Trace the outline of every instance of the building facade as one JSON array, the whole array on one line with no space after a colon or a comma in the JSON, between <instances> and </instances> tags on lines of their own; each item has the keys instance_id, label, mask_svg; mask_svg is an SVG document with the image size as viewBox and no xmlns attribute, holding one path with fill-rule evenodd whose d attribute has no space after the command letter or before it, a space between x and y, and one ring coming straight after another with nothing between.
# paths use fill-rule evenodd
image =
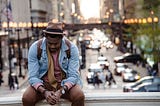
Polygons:
<instances>
[{"instance_id":1,"label":"building facade","mask_svg":"<svg viewBox=\"0 0 160 106\"><path fill-rule=\"evenodd\" d=\"M8 60L13 61L8 59L9 54L13 57L17 57L17 61L18 60L20 55L23 60L23 58L27 58L29 45L31 42L41 37L41 30L36 23L36 27L35 28L34 23L45 22L47 22L54 19L55 20L67 23L77 23L81 21L77 18L81 16L79 6L79 0L0 0L0 60L2 60L0 63L3 63L3 66L7 68L9 67ZM6 22L10 22L13 24L9 24L9 31L7 26L3 27L3 23L8 23ZM30 27L26 27L27 23L31 23L32 24ZM6 11L9 6L10 12L6 12ZM9 13L8 17L9 16L12 16L7 18L7 13ZM8 38L10 42L8 44ZM8 46L9 47L11 48L9 50Z\"/></svg>"}]
</instances>

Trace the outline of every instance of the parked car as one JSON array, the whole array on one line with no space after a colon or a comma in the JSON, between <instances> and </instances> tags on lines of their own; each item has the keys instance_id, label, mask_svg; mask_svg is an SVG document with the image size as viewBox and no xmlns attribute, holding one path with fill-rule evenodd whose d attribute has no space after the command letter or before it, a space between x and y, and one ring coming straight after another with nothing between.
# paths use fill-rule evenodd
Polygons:
<instances>
[{"instance_id":1,"label":"parked car","mask_svg":"<svg viewBox=\"0 0 160 106\"><path fill-rule=\"evenodd\" d=\"M99 56L97 60L100 61L108 61L106 57L105 56L104 57L102 53L101 56Z\"/></svg>"},{"instance_id":2,"label":"parked car","mask_svg":"<svg viewBox=\"0 0 160 106\"><path fill-rule=\"evenodd\" d=\"M110 41L107 41L105 45L106 49L112 49L114 46L112 42L113 41L108 40Z\"/></svg>"},{"instance_id":3,"label":"parked car","mask_svg":"<svg viewBox=\"0 0 160 106\"><path fill-rule=\"evenodd\" d=\"M101 45L100 41L96 40L95 40L91 42L91 49L94 50L100 50L101 49Z\"/></svg>"},{"instance_id":4,"label":"parked car","mask_svg":"<svg viewBox=\"0 0 160 106\"><path fill-rule=\"evenodd\" d=\"M95 63L91 63L88 70L87 77L86 78L88 83L93 83L93 79L95 74L97 73L101 73L103 70L101 66L99 64Z\"/></svg>"},{"instance_id":5,"label":"parked car","mask_svg":"<svg viewBox=\"0 0 160 106\"><path fill-rule=\"evenodd\" d=\"M128 68L128 65L127 65L123 63L116 63L114 71L115 76L116 75L121 75L122 72L127 68Z\"/></svg>"},{"instance_id":6,"label":"parked car","mask_svg":"<svg viewBox=\"0 0 160 106\"><path fill-rule=\"evenodd\" d=\"M135 70L128 68L127 68L122 72L122 76L123 82L134 82L140 79L140 74Z\"/></svg>"},{"instance_id":7,"label":"parked car","mask_svg":"<svg viewBox=\"0 0 160 106\"><path fill-rule=\"evenodd\" d=\"M136 64L142 62L143 60L143 58L138 54L125 53L124 55L120 56L114 57L114 62L117 63L126 63L124 62L128 63L132 63Z\"/></svg>"},{"instance_id":8,"label":"parked car","mask_svg":"<svg viewBox=\"0 0 160 106\"><path fill-rule=\"evenodd\" d=\"M142 78L135 82L127 84L123 86L123 92L132 92L132 89L137 86L143 83L159 83L160 81L160 77L156 76L146 76Z\"/></svg>"},{"instance_id":9,"label":"parked car","mask_svg":"<svg viewBox=\"0 0 160 106\"><path fill-rule=\"evenodd\" d=\"M109 67L109 62L107 58L105 56L101 55L102 56L99 56L97 60L97 65L98 63L101 67L102 66L103 69L104 67L105 66Z\"/></svg>"},{"instance_id":10,"label":"parked car","mask_svg":"<svg viewBox=\"0 0 160 106\"><path fill-rule=\"evenodd\" d=\"M138 86L133 88L132 91L133 92L160 92L160 82L158 83L143 83Z\"/></svg>"}]
</instances>

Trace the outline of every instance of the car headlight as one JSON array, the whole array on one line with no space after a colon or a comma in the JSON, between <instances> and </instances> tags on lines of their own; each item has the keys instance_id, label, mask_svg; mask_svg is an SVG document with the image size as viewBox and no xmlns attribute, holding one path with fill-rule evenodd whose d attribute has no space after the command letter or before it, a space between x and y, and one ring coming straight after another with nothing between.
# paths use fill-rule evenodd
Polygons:
<instances>
[{"instance_id":1,"label":"car headlight","mask_svg":"<svg viewBox=\"0 0 160 106\"><path fill-rule=\"evenodd\" d=\"M112 45L110 45L111 50L114 46Z\"/></svg>"},{"instance_id":2,"label":"car headlight","mask_svg":"<svg viewBox=\"0 0 160 106\"><path fill-rule=\"evenodd\" d=\"M137 75L136 74L135 79L140 79L140 77L141 76Z\"/></svg>"},{"instance_id":3,"label":"car headlight","mask_svg":"<svg viewBox=\"0 0 160 106\"><path fill-rule=\"evenodd\" d=\"M124 79L128 79L128 76L124 76Z\"/></svg>"}]
</instances>

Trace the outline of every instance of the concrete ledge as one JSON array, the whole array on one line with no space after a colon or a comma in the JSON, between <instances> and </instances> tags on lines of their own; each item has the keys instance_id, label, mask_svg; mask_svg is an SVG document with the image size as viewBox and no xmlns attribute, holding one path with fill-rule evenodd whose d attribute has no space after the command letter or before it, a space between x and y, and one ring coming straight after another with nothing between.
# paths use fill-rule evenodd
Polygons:
<instances>
[{"instance_id":1,"label":"concrete ledge","mask_svg":"<svg viewBox=\"0 0 160 106\"><path fill-rule=\"evenodd\" d=\"M134 105L143 106L160 106L160 93L158 92L147 92L143 93L102 93L91 93L85 94L86 98L85 99L85 106L118 106L136 106ZM1 97L0 100L0 106L21 106L22 104L21 97L16 96L14 97ZM70 106L70 102L69 102L66 100L61 99L60 103L54 106ZM44 101L39 102L36 106L50 106L46 103L45 99Z\"/></svg>"},{"instance_id":2,"label":"concrete ledge","mask_svg":"<svg viewBox=\"0 0 160 106\"><path fill-rule=\"evenodd\" d=\"M21 96L16 96L12 97L0 97L0 106L21 106L22 104Z\"/></svg>"}]
</instances>

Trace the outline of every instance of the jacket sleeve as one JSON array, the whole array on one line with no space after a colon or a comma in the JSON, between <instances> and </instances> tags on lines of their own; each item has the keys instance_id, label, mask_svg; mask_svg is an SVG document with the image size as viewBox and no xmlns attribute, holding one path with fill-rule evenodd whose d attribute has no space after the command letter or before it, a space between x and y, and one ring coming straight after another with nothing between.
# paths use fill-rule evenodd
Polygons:
<instances>
[{"instance_id":1,"label":"jacket sleeve","mask_svg":"<svg viewBox=\"0 0 160 106\"><path fill-rule=\"evenodd\" d=\"M70 52L70 58L68 60L68 67L66 71L66 74L67 78L66 79L62 81L62 86L66 83L72 83L70 84L74 85L78 83L78 81L80 81L79 66L79 52L77 46L72 43L71 45Z\"/></svg>"},{"instance_id":2,"label":"jacket sleeve","mask_svg":"<svg viewBox=\"0 0 160 106\"><path fill-rule=\"evenodd\" d=\"M40 78L39 71L40 66L38 61L37 54L37 42L36 42L32 44L29 50L28 57L28 64L29 78L29 83L33 86L38 83L42 83L43 82Z\"/></svg>"}]
</instances>

